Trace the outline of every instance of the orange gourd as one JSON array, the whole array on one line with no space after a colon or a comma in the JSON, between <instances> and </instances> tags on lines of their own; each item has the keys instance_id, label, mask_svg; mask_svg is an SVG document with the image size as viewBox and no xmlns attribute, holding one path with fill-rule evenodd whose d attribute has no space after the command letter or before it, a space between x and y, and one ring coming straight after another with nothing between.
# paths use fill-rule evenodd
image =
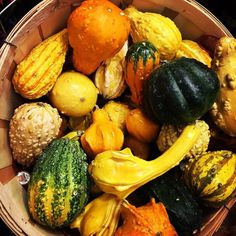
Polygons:
<instances>
[{"instance_id":1,"label":"orange gourd","mask_svg":"<svg viewBox=\"0 0 236 236\"><path fill-rule=\"evenodd\" d=\"M95 71L103 61L113 56L121 49L128 37L130 30L130 23L128 18L122 10L111 2L107 0L86 0L77 8L72 12L68 20L68 28L69 42L73 49L73 62L75 69L87 75Z\"/></svg>"},{"instance_id":2,"label":"orange gourd","mask_svg":"<svg viewBox=\"0 0 236 236\"><path fill-rule=\"evenodd\" d=\"M148 118L140 108L136 108L136 109L131 110L126 117L126 127L128 131L128 133L140 141L145 143L149 143L155 140L156 140L160 127L159 125Z\"/></svg>"},{"instance_id":3,"label":"orange gourd","mask_svg":"<svg viewBox=\"0 0 236 236\"><path fill-rule=\"evenodd\" d=\"M158 235L167 236L176 236L178 235L176 231L170 222L168 215L164 206L162 203L155 203L155 199L151 199L151 201L145 205L137 208L134 206L126 202L124 202L121 210L121 214L124 222L122 226L119 227L114 236L154 236Z\"/></svg>"},{"instance_id":4,"label":"orange gourd","mask_svg":"<svg viewBox=\"0 0 236 236\"><path fill-rule=\"evenodd\" d=\"M85 152L92 158L98 154L105 151L110 150L119 150L123 147L124 137L123 133L120 128L118 128L116 124L111 121L110 120L105 110L101 109L97 109L93 114L93 122L90 126L81 137L81 144Z\"/></svg>"}]
</instances>

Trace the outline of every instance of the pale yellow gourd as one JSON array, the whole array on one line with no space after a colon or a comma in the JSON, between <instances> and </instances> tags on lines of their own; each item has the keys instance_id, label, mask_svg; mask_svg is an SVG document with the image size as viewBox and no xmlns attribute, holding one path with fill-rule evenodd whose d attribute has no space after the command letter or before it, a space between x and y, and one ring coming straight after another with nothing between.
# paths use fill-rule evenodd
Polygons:
<instances>
[{"instance_id":1,"label":"pale yellow gourd","mask_svg":"<svg viewBox=\"0 0 236 236\"><path fill-rule=\"evenodd\" d=\"M180 136L174 144L163 154L157 158L151 161L146 161L138 157L134 156L129 148L126 148L121 151L108 151L101 153L95 157L89 167L89 171L96 184L102 191L116 195L120 199L126 198L128 195L141 186L155 178L163 174L180 163L180 162L193 146L200 135L200 130L194 125L187 125Z\"/></svg>"},{"instance_id":2,"label":"pale yellow gourd","mask_svg":"<svg viewBox=\"0 0 236 236\"><path fill-rule=\"evenodd\" d=\"M128 15L131 25L131 29L130 33L132 38L134 42L144 41L148 41L152 43L156 47L160 53L160 59L165 60L163 59L169 60L174 58L177 50L179 49L182 39L181 33L173 21L169 18L159 14L155 13L138 11L135 7L130 6L123 11Z\"/></svg>"},{"instance_id":3,"label":"pale yellow gourd","mask_svg":"<svg viewBox=\"0 0 236 236\"><path fill-rule=\"evenodd\" d=\"M86 206L84 212L81 214L71 223L70 228L78 228L82 236L89 236L93 235L100 236L109 236L114 235L119 219L122 200L118 199L115 195L105 193L100 196L96 198L87 205Z\"/></svg>"}]
</instances>

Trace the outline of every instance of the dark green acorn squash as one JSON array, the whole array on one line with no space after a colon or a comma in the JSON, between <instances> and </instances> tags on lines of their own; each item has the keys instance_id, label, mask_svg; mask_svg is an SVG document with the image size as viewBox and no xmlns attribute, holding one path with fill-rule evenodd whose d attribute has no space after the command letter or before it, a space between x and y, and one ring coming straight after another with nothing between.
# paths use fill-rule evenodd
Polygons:
<instances>
[{"instance_id":1,"label":"dark green acorn squash","mask_svg":"<svg viewBox=\"0 0 236 236\"><path fill-rule=\"evenodd\" d=\"M38 159L33 169L28 188L28 206L31 217L40 224L48 226L52 228L58 228L69 225L74 218L82 211L88 200L89 194L89 185L88 165L86 162L86 155L81 148L78 141L67 139L69 138L62 138L52 142L49 146Z\"/></svg>"},{"instance_id":2,"label":"dark green acorn squash","mask_svg":"<svg viewBox=\"0 0 236 236\"><path fill-rule=\"evenodd\" d=\"M144 108L151 118L160 123L179 124L184 124L191 123L203 116L212 106L216 98L219 91L219 80L215 72L202 63L194 59L186 58L183 57L161 65L160 67L154 70L150 75L146 83L144 91Z\"/></svg>"},{"instance_id":3,"label":"dark green acorn squash","mask_svg":"<svg viewBox=\"0 0 236 236\"><path fill-rule=\"evenodd\" d=\"M148 183L141 188L141 193L147 196L146 202L147 201L152 198L155 198L156 202L162 202L166 208L171 222L177 231L179 236L188 236L192 235L195 230L200 228L200 224L202 219L202 211L198 203L194 197L187 188L178 178L178 177L173 175L169 173L169 172L161 176Z\"/></svg>"}]
</instances>

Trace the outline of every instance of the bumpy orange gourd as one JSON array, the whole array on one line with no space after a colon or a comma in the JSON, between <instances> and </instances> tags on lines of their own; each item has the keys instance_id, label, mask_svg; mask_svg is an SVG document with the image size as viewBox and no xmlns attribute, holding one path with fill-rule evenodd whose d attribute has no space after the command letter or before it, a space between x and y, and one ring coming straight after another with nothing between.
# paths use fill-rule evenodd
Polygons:
<instances>
[{"instance_id":1,"label":"bumpy orange gourd","mask_svg":"<svg viewBox=\"0 0 236 236\"><path fill-rule=\"evenodd\" d=\"M177 232L171 224L166 210L164 205L161 202L156 204L154 199L151 199L151 201L145 205L137 208L127 202L123 202L123 207L121 211L121 214L124 222L123 225L119 227L114 236L153 236L157 235L168 236L178 236Z\"/></svg>"},{"instance_id":2,"label":"bumpy orange gourd","mask_svg":"<svg viewBox=\"0 0 236 236\"><path fill-rule=\"evenodd\" d=\"M154 141L157 137L160 127L158 124L152 121L142 112L140 108L136 108L136 109L131 110L126 117L126 127L129 133L130 134L137 139L142 142L147 143Z\"/></svg>"},{"instance_id":3,"label":"bumpy orange gourd","mask_svg":"<svg viewBox=\"0 0 236 236\"><path fill-rule=\"evenodd\" d=\"M85 74L90 74L96 70L101 63L103 61L113 56L121 49L128 37L130 29L129 19L122 10L108 0L86 0L81 5L81 6L74 10L71 14L68 21L68 26L69 42L73 49L73 63L75 68Z\"/></svg>"},{"instance_id":4,"label":"bumpy orange gourd","mask_svg":"<svg viewBox=\"0 0 236 236\"><path fill-rule=\"evenodd\" d=\"M85 152L92 158L96 155L102 152L109 150L120 150L122 147L124 140L124 136L122 131L118 128L116 124L111 121L110 120L106 112L102 109L97 109L93 114L93 122L91 125L85 132L81 137L81 144Z\"/></svg>"}]
</instances>

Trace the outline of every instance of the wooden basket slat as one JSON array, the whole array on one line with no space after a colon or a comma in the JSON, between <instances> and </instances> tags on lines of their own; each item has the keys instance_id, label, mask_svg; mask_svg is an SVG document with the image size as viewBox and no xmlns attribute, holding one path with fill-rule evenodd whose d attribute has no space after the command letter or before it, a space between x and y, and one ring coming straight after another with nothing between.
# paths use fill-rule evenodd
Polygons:
<instances>
[{"instance_id":1,"label":"wooden basket slat","mask_svg":"<svg viewBox=\"0 0 236 236\"><path fill-rule=\"evenodd\" d=\"M0 128L0 157L1 161L0 162L0 169L2 169L8 166L11 166L12 164L12 158L11 151L9 145L8 132L8 128ZM0 120L1 125L4 122Z\"/></svg>"},{"instance_id":2,"label":"wooden basket slat","mask_svg":"<svg viewBox=\"0 0 236 236\"><path fill-rule=\"evenodd\" d=\"M58 32L67 26L67 19L68 17L71 12L71 6L65 6L65 7L58 10L54 12L46 22L44 22L40 25L41 27L42 33L44 38L46 38Z\"/></svg>"}]
</instances>

